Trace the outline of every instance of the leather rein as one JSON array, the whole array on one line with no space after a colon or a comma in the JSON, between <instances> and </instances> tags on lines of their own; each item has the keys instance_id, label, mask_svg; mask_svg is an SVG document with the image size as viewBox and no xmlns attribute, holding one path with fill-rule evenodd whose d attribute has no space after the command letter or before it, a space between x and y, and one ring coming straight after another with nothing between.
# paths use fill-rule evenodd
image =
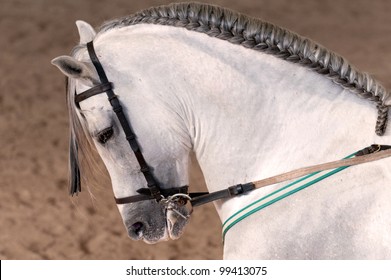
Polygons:
<instances>
[{"instance_id":1,"label":"leather rein","mask_svg":"<svg viewBox=\"0 0 391 280\"><path fill-rule=\"evenodd\" d=\"M124 131L127 140L138 162L147 184L147 188L137 189L138 195L119 198L114 197L117 204L126 204L155 199L156 201L162 203L173 202L185 205L188 200L192 206L197 206L217 200L230 198L247 193L255 189L298 178L312 173L331 169L341 167L353 166L386 158L391 156L391 146L374 144L355 153L353 158L345 159L302 168L261 180L247 183L234 185L222 190L210 193L206 192L194 193L188 193L188 186L184 186L167 189L162 189L153 175L150 168L146 162L138 144L136 136L133 131L129 122L126 118L119 101L113 90L113 84L109 82L104 70L94 50L93 42L87 43L87 49L91 60L99 76L101 83L75 96L75 102L77 105L84 100L98 94L106 93L109 101Z\"/></svg>"}]
</instances>

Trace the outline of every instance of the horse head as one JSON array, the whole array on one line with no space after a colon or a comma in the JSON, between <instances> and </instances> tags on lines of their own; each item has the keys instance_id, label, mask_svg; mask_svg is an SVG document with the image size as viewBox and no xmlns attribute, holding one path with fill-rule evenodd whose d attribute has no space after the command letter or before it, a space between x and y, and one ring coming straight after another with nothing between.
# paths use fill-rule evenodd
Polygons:
<instances>
[{"instance_id":1,"label":"horse head","mask_svg":"<svg viewBox=\"0 0 391 280\"><path fill-rule=\"evenodd\" d=\"M187 187L177 188L188 184L188 157L191 145L185 129L173 110L157 100L151 99L136 86L132 89L127 88L129 76L111 76L113 83L103 83L84 46L95 38L96 33L90 25L78 20L77 25L80 36L80 43L71 56L59 56L52 61L68 79L67 97L71 122L70 144L71 194L80 191L79 157L82 152L87 157L85 149L88 143L95 146L108 171L120 213L130 238L137 240L143 240L148 243L155 243L162 240L179 238L191 212L185 207ZM107 101L106 91L110 91L112 95ZM114 98L118 108L112 108ZM121 118L117 113L119 106L121 110ZM185 193L178 197L177 192ZM115 86L115 94L111 89ZM106 63L107 69L111 68Z\"/></svg>"}]
</instances>

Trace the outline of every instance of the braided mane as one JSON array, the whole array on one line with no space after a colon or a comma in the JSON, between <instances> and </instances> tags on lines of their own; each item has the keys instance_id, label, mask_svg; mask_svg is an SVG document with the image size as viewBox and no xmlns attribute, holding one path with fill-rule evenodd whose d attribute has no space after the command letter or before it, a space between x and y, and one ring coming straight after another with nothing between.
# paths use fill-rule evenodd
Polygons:
<instances>
[{"instance_id":1,"label":"braided mane","mask_svg":"<svg viewBox=\"0 0 391 280\"><path fill-rule=\"evenodd\" d=\"M391 94L381 84L368 74L361 72L356 69L342 57L332 52L310 40L302 37L292 32L269 23L243 15L234 11L216 6L197 3L180 3L150 8L129 16L114 20L106 23L99 29L101 33L115 28L119 28L142 23L156 24L180 27L205 34L258 51L273 55L284 60L301 65L329 78L337 84L363 98L375 102L378 110L378 117L376 125L376 133L382 136L385 132L387 123L388 109L391 104Z\"/></svg>"}]
</instances>

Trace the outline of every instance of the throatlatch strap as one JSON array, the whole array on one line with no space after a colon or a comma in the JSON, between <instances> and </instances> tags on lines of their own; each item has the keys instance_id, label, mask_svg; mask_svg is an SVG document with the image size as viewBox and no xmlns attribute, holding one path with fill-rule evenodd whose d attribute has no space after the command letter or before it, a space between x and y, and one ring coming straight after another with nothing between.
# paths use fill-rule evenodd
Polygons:
<instances>
[{"instance_id":1,"label":"throatlatch strap","mask_svg":"<svg viewBox=\"0 0 391 280\"><path fill-rule=\"evenodd\" d=\"M91 42L87 43L87 49L91 60L96 69L102 84L100 89L104 89L108 97L110 103L120 122L126 136L128 142L135 155L140 166L140 169L143 174L145 178L152 197L156 199L157 201L161 200L161 196L158 184L154 178L142 154L139 146L137 142L136 137L131 128L129 123L126 118L121 105L117 97L112 89L111 83L109 82L104 70L96 54L94 48L92 40ZM97 90L95 91L93 87L90 92L85 92L85 96L91 96L97 94Z\"/></svg>"}]
</instances>

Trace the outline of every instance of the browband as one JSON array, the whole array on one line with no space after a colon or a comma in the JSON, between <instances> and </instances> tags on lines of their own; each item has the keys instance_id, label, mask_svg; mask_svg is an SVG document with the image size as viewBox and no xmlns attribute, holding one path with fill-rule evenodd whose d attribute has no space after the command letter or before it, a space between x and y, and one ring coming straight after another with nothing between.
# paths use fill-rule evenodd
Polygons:
<instances>
[{"instance_id":1,"label":"browband","mask_svg":"<svg viewBox=\"0 0 391 280\"><path fill-rule=\"evenodd\" d=\"M93 87L75 96L75 102L78 103L84 100L93 96L101 93L106 92L113 89L113 85L111 82L107 82L107 83L100 84Z\"/></svg>"}]
</instances>

